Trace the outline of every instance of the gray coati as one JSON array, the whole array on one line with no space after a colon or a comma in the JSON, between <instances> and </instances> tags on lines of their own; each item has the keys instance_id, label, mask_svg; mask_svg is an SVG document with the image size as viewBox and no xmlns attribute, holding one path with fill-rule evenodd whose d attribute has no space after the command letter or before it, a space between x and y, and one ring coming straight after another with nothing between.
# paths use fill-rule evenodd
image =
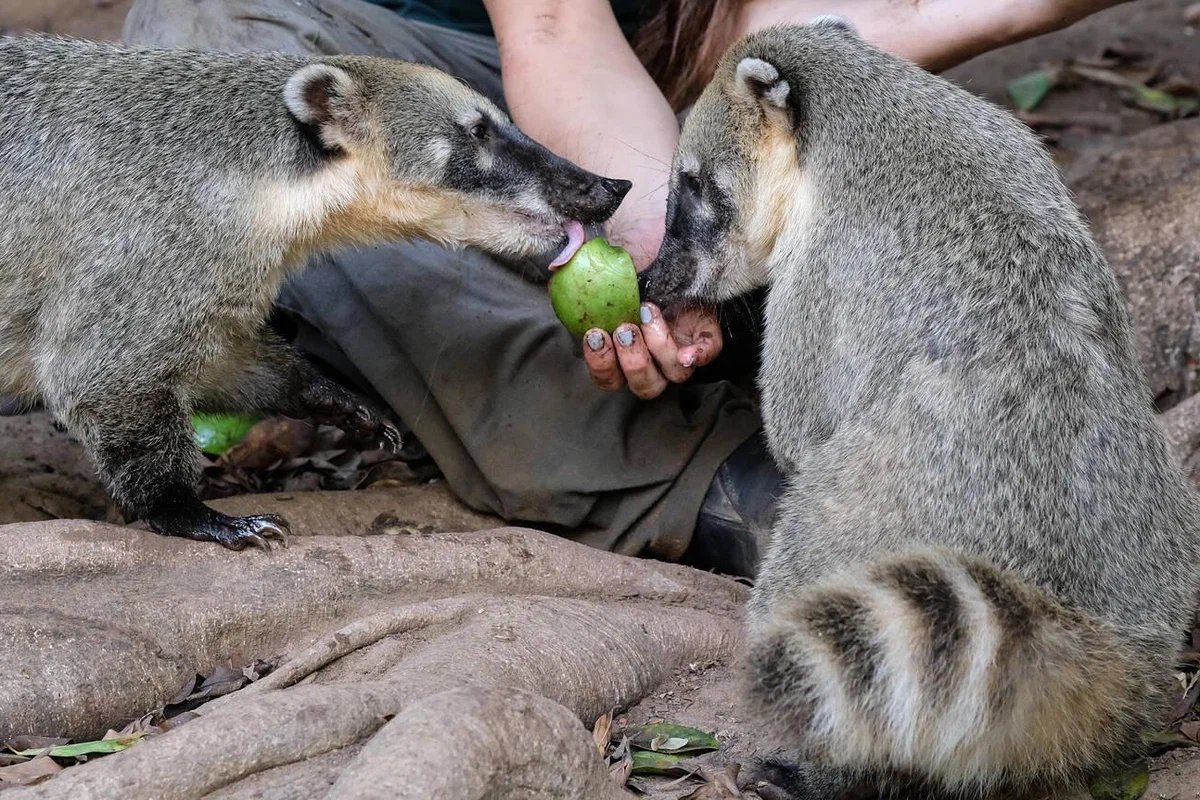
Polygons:
<instances>
[{"instance_id":1,"label":"gray coati","mask_svg":"<svg viewBox=\"0 0 1200 800\"><path fill-rule=\"evenodd\" d=\"M735 44L687 118L673 165L665 241L642 279L645 296L667 306L684 299L718 301L767 285L761 388L766 435L789 481L748 609L750 695L805 759L813 785L794 788L799 795L826 798L863 783L876 792L923 785L914 796L1012 797L1078 781L1130 755L1164 707L1171 666L1194 605L1200 549L1200 504L1168 454L1133 347L1130 322L1117 283L1046 153L1030 130L997 107L868 44L837 19L764 31Z\"/></svg>"},{"instance_id":2,"label":"gray coati","mask_svg":"<svg viewBox=\"0 0 1200 800\"><path fill-rule=\"evenodd\" d=\"M214 541L235 549L283 535L287 523L277 516L228 517L206 507L195 494L196 458L188 414L212 408L310 416L398 445L397 430L366 403L321 375L266 328L265 319L283 278L317 249L417 236L454 246L475 246L504 257L531 257L578 245L584 224L607 220L627 193L630 183L591 174L549 152L521 133L498 108L454 78L422 65L365 57L300 58L281 54L232 54L128 48L48 37L0 38L0 193L6 208L0 231L0 392L43 402L83 442L111 493L127 512L162 533Z\"/></svg>"}]
</instances>

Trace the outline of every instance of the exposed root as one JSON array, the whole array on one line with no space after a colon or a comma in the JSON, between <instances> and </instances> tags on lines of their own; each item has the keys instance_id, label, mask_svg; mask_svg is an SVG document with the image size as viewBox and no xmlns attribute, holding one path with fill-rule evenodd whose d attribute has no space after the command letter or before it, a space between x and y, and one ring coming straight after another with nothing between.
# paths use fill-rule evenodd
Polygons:
<instances>
[{"instance_id":1,"label":"exposed root","mask_svg":"<svg viewBox=\"0 0 1200 800\"><path fill-rule=\"evenodd\" d=\"M568 709L542 696L521 690L471 687L447 691L412 704L374 736L326 795L327 800L426 800L430 798L453 798L457 800L561 800L565 798L586 798L590 800L626 800L633 797L610 778L600 755L585 728Z\"/></svg>"}]
</instances>

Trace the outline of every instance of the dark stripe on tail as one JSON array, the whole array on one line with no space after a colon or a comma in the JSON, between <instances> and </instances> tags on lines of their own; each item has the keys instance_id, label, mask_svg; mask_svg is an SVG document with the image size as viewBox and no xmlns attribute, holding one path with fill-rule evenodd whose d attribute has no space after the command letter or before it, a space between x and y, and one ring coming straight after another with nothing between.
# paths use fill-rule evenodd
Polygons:
<instances>
[{"instance_id":1,"label":"dark stripe on tail","mask_svg":"<svg viewBox=\"0 0 1200 800\"><path fill-rule=\"evenodd\" d=\"M869 610L858 597L847 592L830 594L815 598L801 609L799 618L809 632L823 642L842 670L846 692L853 700L861 700L869 694L877 680L882 652L874 636L874 627Z\"/></svg>"},{"instance_id":2,"label":"dark stripe on tail","mask_svg":"<svg viewBox=\"0 0 1200 800\"><path fill-rule=\"evenodd\" d=\"M926 635L926 650L924 661L927 667L925 687L931 691L931 702L950 703L969 660L968 624L964 617L964 609L953 583L936 563L924 559L882 564L872 570L872 578L902 595L921 620L921 629Z\"/></svg>"}]
</instances>

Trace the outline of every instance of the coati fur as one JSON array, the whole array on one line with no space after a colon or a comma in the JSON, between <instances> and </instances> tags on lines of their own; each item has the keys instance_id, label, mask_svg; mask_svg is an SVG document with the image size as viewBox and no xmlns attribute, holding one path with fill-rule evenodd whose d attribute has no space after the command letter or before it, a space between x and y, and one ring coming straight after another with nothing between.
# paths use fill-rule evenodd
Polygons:
<instances>
[{"instance_id":1,"label":"coati fur","mask_svg":"<svg viewBox=\"0 0 1200 800\"><path fill-rule=\"evenodd\" d=\"M748 608L750 696L806 760L798 796L831 798L830 773L846 791L865 784L882 793L923 786L901 796L1016 797L1078 782L1137 752L1140 735L1158 721L1167 701L1171 667L1194 608L1200 550L1200 503L1168 451L1134 347L1129 317L1116 281L1048 155L1032 132L1003 110L864 41L840 20L824 18L809 25L765 30L734 44L686 120L673 165L665 239L657 258L641 277L645 297L659 302L716 301L768 286L760 383L766 435L789 481Z\"/></svg>"},{"instance_id":2,"label":"coati fur","mask_svg":"<svg viewBox=\"0 0 1200 800\"><path fill-rule=\"evenodd\" d=\"M629 188L629 182L602 178L559 158L521 133L498 108L455 78L427 66L369 57L339 56L306 58L270 53L241 54L125 47L52 37L0 38L0 194L7 206L0 232L0 393L42 403L82 441L116 502L161 533L214 541L235 549L283 535L287 523L277 516L227 517L205 506L196 495L197 462L189 414L212 408L313 417L398 445L396 429L365 402L324 377L265 327L265 320L284 277L320 249L413 237L478 248L509 258L537 256L565 246L571 226L607 220Z\"/></svg>"}]
</instances>

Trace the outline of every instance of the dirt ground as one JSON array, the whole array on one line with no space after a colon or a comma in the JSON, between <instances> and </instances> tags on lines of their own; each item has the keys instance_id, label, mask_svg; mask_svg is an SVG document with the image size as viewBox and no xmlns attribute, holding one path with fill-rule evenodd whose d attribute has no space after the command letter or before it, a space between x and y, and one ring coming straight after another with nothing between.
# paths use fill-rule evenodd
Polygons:
<instances>
[{"instance_id":1,"label":"dirt ground","mask_svg":"<svg viewBox=\"0 0 1200 800\"><path fill-rule=\"evenodd\" d=\"M7 33L20 33L30 31L38 31L98 40L116 41L120 39L124 19L132 0L0 0L0 31Z\"/></svg>"},{"instance_id":2,"label":"dirt ground","mask_svg":"<svg viewBox=\"0 0 1200 800\"><path fill-rule=\"evenodd\" d=\"M298 536L321 535L273 566L305 591L295 607L313 614L303 625L272 614L270 598L255 595L273 580L265 571L259 584L244 575L244 591L256 601L242 619L265 658L283 647L293 657L334 623L352 625L336 613L379 615L387 592L415 586L410 601L442 600L473 587L521 597L510 606L492 597L478 652L490 654L526 633L514 629L541 600L523 597L534 588L566 594L572 602L593 602L612 623L615 638L590 655L614 659L611 674L621 675L619 635L633 636L647 629L687 619L696 631L718 629L722 617L731 615L742 590L733 582L665 567L627 568L606 556L595 561L594 588L569 579L574 563L555 544L519 533L456 537L455 531L488 531L501 523L466 510L439 484L414 484L410 477L385 481L363 502L347 491L306 506ZM1031 71L1081 58L1117 63L1124 70L1154 72L1178 86L1200 83L1200 31L1188 23L1186 0L1139 0L1096 16L1067 31L997 51L951 71L950 78L1007 106L1006 83ZM68 519L102 520L113 513L78 447L39 414L0 419L0 522L55 526ZM638 661L638 686L622 689L629 704L617 710L614 730L662 719L716 733L733 761L759 752L752 724L740 716L731 639L695 645L688 658L658 672ZM1131 137L1165 124L1163 114L1132 107L1113 84L1076 79L1050 93L1028 119L1047 138L1063 166L1089 165L1100 148L1119 149ZM303 681L327 692L295 715L313 714L326 725L343 701L333 692L347 673L382 675L398 671L418 682L431 667L421 659L449 634L475 630L458 619L376 643L314 672ZM100 39L117 39L129 0L0 0L0 31L41 30ZM182 672L213 669L232 647L217 615L197 612L191 633L208 643L207 651L167 630L147 668L156 670L145 685L169 696ZM1200 800L1200 750L1179 748L1155 760L1146 799ZM92 699L60 698L62 728L120 727L154 702L133 691L102 713ZM334 781L367 747L342 743L303 766L279 762L291 787ZM148 545L145 564L170 566L175 542L158 551L154 540L105 528L96 551L113 554ZM247 765L227 790L196 787L194 796L261 797L273 774ZM172 574L173 585L200 588L229 561L224 554L202 553ZM148 591L147 570L123 572L112 566L93 577L115 596ZM404 569L388 578L382 540L410 549L410 559L431 558L425 581ZM1166 377L1155 387L1163 409L1181 404L1194 393L1194 373ZM132 645L119 635L129 619L95 618L95 639L116 649ZM579 719L601 713L593 696L582 690L555 698ZM214 712L213 723L253 725L255 713L284 713L263 701L249 710ZM224 500L231 511L250 504L256 509L288 511L293 495ZM67 546L78 532L37 528L59 543L64 564L83 543ZM29 564L30 586L48 585L62 579L50 566ZM43 796L80 797L61 776L38 787ZM189 723L192 739L181 736L180 751L207 741L204 727ZM556 599L544 608L570 621L576 607ZM413 694L371 699L410 709ZM349 586L362 593L365 573L373 577L363 600L348 601ZM171 754L165 739L145 745L147 754ZM421 556L424 545L450 548L449 555ZM505 570L510 568L529 581L523 588ZM350 539L341 549L329 542L338 536ZM185 752L167 765L190 764ZM88 595L77 595L82 620ZM1195 273L1199 264L1188 260L1183 267ZM682 797L660 789L654 797ZM310 796L297 788L289 797Z\"/></svg>"}]
</instances>

